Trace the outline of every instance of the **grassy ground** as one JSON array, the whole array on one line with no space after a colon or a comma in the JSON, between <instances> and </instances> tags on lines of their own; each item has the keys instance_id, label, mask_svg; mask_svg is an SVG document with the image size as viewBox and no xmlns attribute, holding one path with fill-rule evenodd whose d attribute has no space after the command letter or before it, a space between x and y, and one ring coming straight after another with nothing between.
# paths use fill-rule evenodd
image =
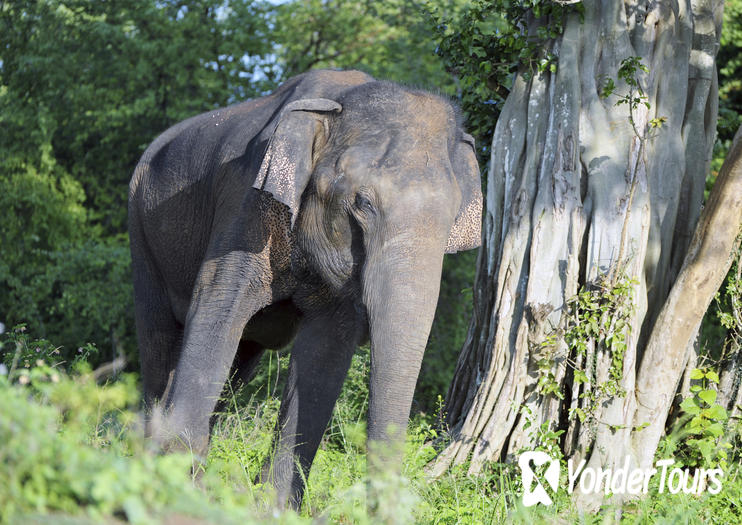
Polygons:
<instances>
[{"instance_id":1,"label":"grassy ground","mask_svg":"<svg viewBox=\"0 0 742 525\"><path fill-rule=\"evenodd\" d=\"M301 514L272 509L269 489L253 483L269 451L283 373L274 353L260 376L240 392L227 392L223 410L216 421L211 451L198 476L191 475L191 458L187 455L157 456L142 437L137 414L138 400L136 376L125 376L101 386L81 358L77 364L50 366L54 348L46 343L16 337L12 348L4 347L5 362L0 374L0 523L86 523L90 522L177 523L469 523L737 523L742 515L742 480L737 465L732 462L719 495L650 494L649 498L623 507L622 514L609 508L592 515L579 514L564 491L557 492L553 506L525 508L520 503L520 471L512 465L492 464L479 477L468 477L463 469L453 471L436 480L428 479L423 468L436 454L432 444L444 439L434 428L435 416L416 415L410 425L402 477L390 473L370 480L365 474L365 426L367 353L357 354L340 400L309 477Z\"/></svg>"}]
</instances>

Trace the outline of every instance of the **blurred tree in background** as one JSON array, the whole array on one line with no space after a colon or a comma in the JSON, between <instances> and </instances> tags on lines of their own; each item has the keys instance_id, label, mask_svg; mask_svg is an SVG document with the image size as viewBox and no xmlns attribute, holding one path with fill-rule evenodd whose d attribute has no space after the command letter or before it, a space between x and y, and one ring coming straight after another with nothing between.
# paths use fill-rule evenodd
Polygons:
<instances>
[{"instance_id":1,"label":"blurred tree in background","mask_svg":"<svg viewBox=\"0 0 742 525\"><path fill-rule=\"evenodd\" d=\"M439 0L431 3L418 0L358 1L336 0L310 0L303 2L288 2L277 6L274 38L278 45L278 62L284 79L312 68L351 68L360 69L379 79L390 80L452 95L455 91L454 77L446 71L442 62L435 54L436 43L430 30L427 8L433 5L437 11L452 17L467 3L460 0Z\"/></svg>"},{"instance_id":2,"label":"blurred tree in background","mask_svg":"<svg viewBox=\"0 0 742 525\"><path fill-rule=\"evenodd\" d=\"M273 48L266 34L269 22L267 6L255 2L122 0L111 2L92 2L84 0L21 0L0 3L0 168L0 203L5 219L0 227L0 319L9 326L26 321L35 333L52 339L69 353L86 340L106 346L120 344L132 359L135 349L126 222L127 185L133 168L147 144L168 126L193 114L258 94L273 86L269 78L252 82L261 61ZM110 354L104 351L98 359L108 359Z\"/></svg>"},{"instance_id":3,"label":"blurred tree in background","mask_svg":"<svg viewBox=\"0 0 742 525\"><path fill-rule=\"evenodd\" d=\"M718 57L719 71L719 99L719 122L717 128L719 142L725 144L726 152L736 131L742 123L742 0L730 0L725 2L724 11L724 25Z\"/></svg>"},{"instance_id":4,"label":"blurred tree in background","mask_svg":"<svg viewBox=\"0 0 742 525\"><path fill-rule=\"evenodd\" d=\"M272 86L250 82L262 57L271 51L264 6L251 2L121 0L113 2L92 2L85 0L21 0L3 4L0 14L0 38L2 42L2 97L3 133L0 137L0 147L29 164L38 165L43 151L83 186L90 222L102 225L102 234L120 233L126 230L126 186L135 163L150 140L170 125L196 113L256 95Z\"/></svg>"}]
</instances>

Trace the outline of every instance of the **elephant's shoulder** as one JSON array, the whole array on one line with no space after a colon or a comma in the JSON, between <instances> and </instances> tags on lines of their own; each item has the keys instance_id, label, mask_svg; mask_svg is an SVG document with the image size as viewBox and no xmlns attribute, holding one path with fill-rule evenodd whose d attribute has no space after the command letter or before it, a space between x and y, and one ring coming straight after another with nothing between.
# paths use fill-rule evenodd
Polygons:
<instances>
[{"instance_id":1,"label":"elephant's shoulder","mask_svg":"<svg viewBox=\"0 0 742 525\"><path fill-rule=\"evenodd\" d=\"M145 173L152 181L176 178L198 179L215 174L219 167L244 154L248 144L261 130L270 115L269 101L261 98L204 113L185 120L171 127L155 139L144 153L135 172Z\"/></svg>"}]
</instances>

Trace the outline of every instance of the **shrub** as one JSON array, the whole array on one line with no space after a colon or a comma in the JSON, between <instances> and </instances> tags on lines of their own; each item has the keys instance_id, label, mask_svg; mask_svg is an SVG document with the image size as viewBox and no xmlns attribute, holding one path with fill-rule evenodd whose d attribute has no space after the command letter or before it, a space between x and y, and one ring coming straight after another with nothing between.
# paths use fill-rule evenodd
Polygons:
<instances>
[{"instance_id":1,"label":"shrub","mask_svg":"<svg viewBox=\"0 0 742 525\"><path fill-rule=\"evenodd\" d=\"M39 359L30 367L0 368L0 480L0 523L21 523L38 516L85 516L97 521L117 517L132 523L156 523L167 517L174 519L185 516L198 517L212 523L253 523L265 521L255 514L255 505L250 494L235 490L223 481L222 472L214 469L205 472L197 484L190 476L192 458L186 454L157 455L148 449L149 445L143 438L135 411L139 400L135 375L124 375L117 381L99 386L85 361L78 361L69 375L63 368ZM37 340L41 355L56 355L54 346ZM299 520L295 514L288 513L273 522L290 523Z\"/></svg>"},{"instance_id":2,"label":"shrub","mask_svg":"<svg viewBox=\"0 0 742 525\"><path fill-rule=\"evenodd\" d=\"M128 241L124 235L102 240L88 223L82 203L84 195L79 184L57 167L36 168L17 159L0 161L0 209L7 220L0 221L0 319L7 327L27 322L38 335L56 341L63 357L73 360L80 341L95 343L102 348L118 347L129 353L133 363L134 339L133 306ZM119 352L112 350L92 357L93 366Z\"/></svg>"}]
</instances>

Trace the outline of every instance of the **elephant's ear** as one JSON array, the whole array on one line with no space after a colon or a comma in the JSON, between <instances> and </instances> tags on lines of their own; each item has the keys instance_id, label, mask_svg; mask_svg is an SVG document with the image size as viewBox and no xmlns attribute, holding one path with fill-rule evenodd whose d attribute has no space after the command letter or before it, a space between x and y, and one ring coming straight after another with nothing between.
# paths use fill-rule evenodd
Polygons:
<instances>
[{"instance_id":1,"label":"elephant's ear","mask_svg":"<svg viewBox=\"0 0 742 525\"><path fill-rule=\"evenodd\" d=\"M447 241L446 254L479 247L481 243L482 196L481 189L480 174L474 148L474 138L467 134L463 134L462 140L456 146L452 163L455 174L462 196L461 204Z\"/></svg>"},{"instance_id":2,"label":"elephant's ear","mask_svg":"<svg viewBox=\"0 0 742 525\"><path fill-rule=\"evenodd\" d=\"M271 193L275 199L288 206L290 210L292 227L299 210L302 194L307 185L313 169L313 152L327 140L328 134L327 118L329 113L342 111L342 106L336 102L328 99L319 98L297 100L288 104L283 108L276 127L269 141L266 152L256 178L253 187Z\"/></svg>"}]
</instances>

